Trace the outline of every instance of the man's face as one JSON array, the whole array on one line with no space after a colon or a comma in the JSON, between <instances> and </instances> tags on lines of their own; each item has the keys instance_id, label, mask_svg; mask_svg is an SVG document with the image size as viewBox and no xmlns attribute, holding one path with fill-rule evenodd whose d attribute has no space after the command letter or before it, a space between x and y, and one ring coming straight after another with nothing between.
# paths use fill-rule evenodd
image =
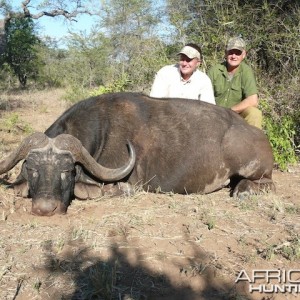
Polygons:
<instances>
[{"instance_id":1,"label":"man's face","mask_svg":"<svg viewBox=\"0 0 300 300\"><path fill-rule=\"evenodd\" d=\"M185 80L186 78L188 79L198 67L200 64L200 62L198 58L195 58L191 59L185 55L184 54L180 54L179 65L182 76Z\"/></svg>"},{"instance_id":2,"label":"man's face","mask_svg":"<svg viewBox=\"0 0 300 300\"><path fill-rule=\"evenodd\" d=\"M226 59L227 63L229 66L234 68L239 66L239 65L243 60L245 58L246 54L245 50L242 51L237 49L231 49L233 50L226 51Z\"/></svg>"}]
</instances>

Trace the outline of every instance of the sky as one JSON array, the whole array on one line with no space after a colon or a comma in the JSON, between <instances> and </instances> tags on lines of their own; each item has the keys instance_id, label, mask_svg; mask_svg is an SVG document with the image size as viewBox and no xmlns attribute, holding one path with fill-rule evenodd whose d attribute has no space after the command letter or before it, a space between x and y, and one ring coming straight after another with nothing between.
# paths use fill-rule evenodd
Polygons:
<instances>
[{"instance_id":1,"label":"sky","mask_svg":"<svg viewBox=\"0 0 300 300\"><path fill-rule=\"evenodd\" d=\"M47 36L58 39L62 38L67 35L69 30L79 33L81 31L85 31L88 33L96 22L96 18L88 15L81 15L76 18L77 22L72 22L68 21L63 17L50 17L44 16L35 21L39 26L38 32L40 37ZM14 9L20 10L22 0L12 0L10 2ZM35 4L41 2L41 1L32 0L31 4Z\"/></svg>"},{"instance_id":2,"label":"sky","mask_svg":"<svg viewBox=\"0 0 300 300\"><path fill-rule=\"evenodd\" d=\"M65 47L64 36L68 35L69 31L76 33L84 32L88 35L93 27L96 26L100 16L80 15L76 17L77 22L71 22L62 17L63 16L51 17L44 16L34 21L37 25L36 29L37 29L38 35L43 41L43 37L48 36L56 39L58 43L57 46L60 47ZM12 6L14 11L21 11L21 6L22 0L13 0L9 1ZM33 8L44 0L31 0L29 7L32 13L36 13ZM96 0L95 4L96 3L101 3L100 0ZM161 2L161 0L157 0L157 4Z\"/></svg>"},{"instance_id":3,"label":"sky","mask_svg":"<svg viewBox=\"0 0 300 300\"><path fill-rule=\"evenodd\" d=\"M39 30L38 31L41 36L47 35L54 38L61 38L68 34L69 31L75 32L79 33L81 31L85 31L88 33L96 23L96 18L88 15L83 15L76 18L77 22L71 22L66 20L62 17L53 17L55 18L45 16L37 20Z\"/></svg>"}]
</instances>

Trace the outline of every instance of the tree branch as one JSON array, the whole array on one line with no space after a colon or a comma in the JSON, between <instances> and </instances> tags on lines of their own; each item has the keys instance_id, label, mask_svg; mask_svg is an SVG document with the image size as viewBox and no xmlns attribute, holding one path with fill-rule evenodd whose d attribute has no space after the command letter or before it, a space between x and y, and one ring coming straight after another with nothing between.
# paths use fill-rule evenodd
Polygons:
<instances>
[{"instance_id":1,"label":"tree branch","mask_svg":"<svg viewBox=\"0 0 300 300\"><path fill-rule=\"evenodd\" d=\"M25 0L21 2L22 11L21 13L17 13L12 11L8 11L4 21L9 21L12 17L23 17L35 19L38 19L44 16L51 17L62 16L71 21L76 21L77 23L76 17L81 14L95 15L92 12L82 6L81 1L69 1L68 4L74 4L74 6L71 11L68 11L66 7L64 7L64 3L60 4L61 3L56 3L57 8L46 10L44 10L34 13L32 13L32 9L30 5L31 0Z\"/></svg>"}]
</instances>

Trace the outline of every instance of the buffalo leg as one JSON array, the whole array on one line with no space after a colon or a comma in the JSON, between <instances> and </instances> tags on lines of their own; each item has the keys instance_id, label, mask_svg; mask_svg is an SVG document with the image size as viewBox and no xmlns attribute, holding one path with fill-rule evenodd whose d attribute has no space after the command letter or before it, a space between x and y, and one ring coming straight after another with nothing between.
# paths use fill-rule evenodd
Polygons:
<instances>
[{"instance_id":1,"label":"buffalo leg","mask_svg":"<svg viewBox=\"0 0 300 300\"><path fill-rule=\"evenodd\" d=\"M103 190L102 190L105 196L131 196L134 194L134 190L130 184L126 182L119 182L115 184L108 184L103 186Z\"/></svg>"},{"instance_id":2,"label":"buffalo leg","mask_svg":"<svg viewBox=\"0 0 300 300\"><path fill-rule=\"evenodd\" d=\"M81 184L80 182L75 184L74 194L77 199L82 200L93 199L98 198L104 196L130 196L134 194L134 190L130 184L125 182L119 182L115 184L97 185L90 185L82 183Z\"/></svg>"},{"instance_id":3,"label":"buffalo leg","mask_svg":"<svg viewBox=\"0 0 300 300\"><path fill-rule=\"evenodd\" d=\"M272 180L267 178L261 178L263 179L253 181L248 179L243 179L238 183L234 189L233 193L233 197L242 200L249 198L249 196L254 195L260 194L271 191L275 191L275 186Z\"/></svg>"}]
</instances>

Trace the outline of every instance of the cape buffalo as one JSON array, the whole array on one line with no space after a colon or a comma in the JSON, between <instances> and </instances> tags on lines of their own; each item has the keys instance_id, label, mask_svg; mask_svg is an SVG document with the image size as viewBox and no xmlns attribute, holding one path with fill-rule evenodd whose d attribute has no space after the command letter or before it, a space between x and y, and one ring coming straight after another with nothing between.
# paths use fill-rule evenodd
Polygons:
<instances>
[{"instance_id":1,"label":"cape buffalo","mask_svg":"<svg viewBox=\"0 0 300 300\"><path fill-rule=\"evenodd\" d=\"M86 199L98 197L104 194L116 195L124 192L129 194L138 186L142 186L143 190L180 193L210 193L223 187L229 181L237 183L232 194L236 197L241 198L273 188L272 176L273 158L271 147L264 132L248 124L232 110L199 101L184 99L156 99L137 93L113 93L89 98L77 103L65 112L43 133L36 133L26 138L15 151L0 163L0 175L13 168L20 160L24 159L21 172L14 185L17 192L24 197L32 197L32 213L38 215L52 215L56 213L65 213L72 199Z\"/></svg>"}]
</instances>

